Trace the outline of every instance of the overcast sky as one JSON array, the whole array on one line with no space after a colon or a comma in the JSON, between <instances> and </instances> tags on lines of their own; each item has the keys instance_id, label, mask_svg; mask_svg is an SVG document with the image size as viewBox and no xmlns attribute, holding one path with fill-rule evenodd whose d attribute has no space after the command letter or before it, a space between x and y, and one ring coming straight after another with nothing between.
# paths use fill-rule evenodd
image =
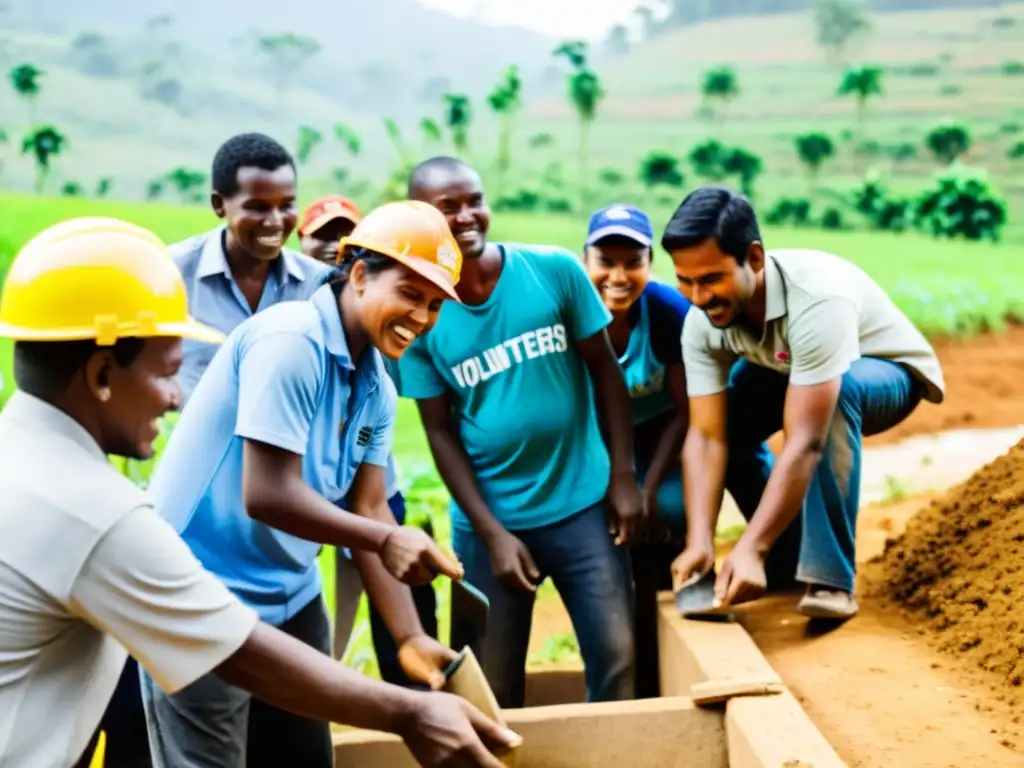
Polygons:
<instances>
[{"instance_id":1,"label":"overcast sky","mask_svg":"<svg viewBox=\"0 0 1024 768\"><path fill-rule=\"evenodd\" d=\"M515 24L558 37L582 37L592 39L601 37L605 31L616 23L627 22L633 9L640 4L642 0L420 0L423 4L455 14L472 16L487 22Z\"/></svg>"}]
</instances>

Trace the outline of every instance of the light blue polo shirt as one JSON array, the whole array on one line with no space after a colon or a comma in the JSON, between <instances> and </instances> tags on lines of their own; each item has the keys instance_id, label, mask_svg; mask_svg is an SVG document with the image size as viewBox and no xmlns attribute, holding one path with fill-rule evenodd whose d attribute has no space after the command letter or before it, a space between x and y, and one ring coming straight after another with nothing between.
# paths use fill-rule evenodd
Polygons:
<instances>
[{"instance_id":1,"label":"light blue polo shirt","mask_svg":"<svg viewBox=\"0 0 1024 768\"><path fill-rule=\"evenodd\" d=\"M191 313L198 321L217 329L226 335L254 314L233 277L225 255L226 226L221 227L169 246L173 259L183 275ZM308 299L331 270L330 266L299 252L282 247L281 255L272 268L256 311L261 311L283 301ZM185 339L183 343L184 359L179 374L179 383L185 404L212 359L219 345ZM396 470L393 459L389 459L387 470L387 492L389 498L399 491Z\"/></svg>"},{"instance_id":2,"label":"light blue polo shirt","mask_svg":"<svg viewBox=\"0 0 1024 768\"><path fill-rule=\"evenodd\" d=\"M201 562L267 622L278 626L296 614L321 592L320 574L316 559L322 545L286 534L250 518L242 499L242 452L244 439L258 440L303 456L302 476L315 491L333 502L347 493L362 462L385 467L392 447L397 395L378 351L370 347L357 363L351 360L332 287L323 285L309 301L283 302L267 308L237 327L214 356L170 438L149 490L157 510L170 521Z\"/></svg>"},{"instance_id":3,"label":"light blue polo shirt","mask_svg":"<svg viewBox=\"0 0 1024 768\"><path fill-rule=\"evenodd\" d=\"M493 292L486 302L476 307L445 301L433 330L417 338L399 359L399 391L404 398L425 399L447 393L456 414L459 432L482 494L494 516L509 530L529 530L558 522L597 503L606 495L611 463L600 431L589 373L574 344L603 330L612 319L575 254L556 247L503 245L504 265ZM464 531L471 530L468 519L453 501L452 526Z\"/></svg>"}]
</instances>

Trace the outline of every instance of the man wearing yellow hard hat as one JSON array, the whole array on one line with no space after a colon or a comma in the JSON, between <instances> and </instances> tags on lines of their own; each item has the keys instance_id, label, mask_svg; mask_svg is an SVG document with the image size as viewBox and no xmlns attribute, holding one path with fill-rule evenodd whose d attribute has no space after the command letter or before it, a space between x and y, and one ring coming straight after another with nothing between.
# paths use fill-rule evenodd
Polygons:
<instances>
[{"instance_id":1,"label":"man wearing yellow hard hat","mask_svg":"<svg viewBox=\"0 0 1024 768\"><path fill-rule=\"evenodd\" d=\"M0 734L0 764L14 768L74 766L91 738L129 653L169 692L178 691L210 673L271 703L306 716L398 733L422 765L500 766L480 739L495 748L515 738L458 698L412 691L365 678L266 624L202 566L174 530L155 511L148 497L108 463L106 453L146 459L151 453L159 416L179 403L177 376L184 338L218 342L221 335L189 317L183 281L161 242L148 231L114 219L84 218L57 224L30 241L13 261L0 298L0 336L15 340L15 376L18 388L0 415ZM367 532L395 539L379 522L362 521L363 538L353 535L347 546L366 546ZM412 545L405 564L416 563L422 551Z\"/></svg>"}]
</instances>

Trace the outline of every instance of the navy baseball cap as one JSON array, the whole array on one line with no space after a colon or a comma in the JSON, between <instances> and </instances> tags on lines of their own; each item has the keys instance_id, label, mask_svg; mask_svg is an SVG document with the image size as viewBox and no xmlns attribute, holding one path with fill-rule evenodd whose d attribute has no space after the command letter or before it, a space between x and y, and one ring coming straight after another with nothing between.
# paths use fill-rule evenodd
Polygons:
<instances>
[{"instance_id":1,"label":"navy baseball cap","mask_svg":"<svg viewBox=\"0 0 1024 768\"><path fill-rule=\"evenodd\" d=\"M645 247L650 247L654 238L653 229L649 218L646 213L634 206L623 204L615 204L604 207L592 214L590 218L586 245L589 246L606 237L616 235L628 238Z\"/></svg>"}]
</instances>

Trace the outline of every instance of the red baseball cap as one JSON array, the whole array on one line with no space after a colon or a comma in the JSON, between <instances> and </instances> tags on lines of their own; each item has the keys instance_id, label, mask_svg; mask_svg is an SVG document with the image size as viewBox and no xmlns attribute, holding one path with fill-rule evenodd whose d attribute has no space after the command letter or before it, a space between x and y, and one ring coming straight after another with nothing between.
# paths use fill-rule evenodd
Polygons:
<instances>
[{"instance_id":1,"label":"red baseball cap","mask_svg":"<svg viewBox=\"0 0 1024 768\"><path fill-rule=\"evenodd\" d=\"M338 219L346 219L357 225L363 219L363 215L354 202L343 196L337 195L320 198L308 205L304 211L298 229L299 236L305 236L319 229L331 221Z\"/></svg>"}]
</instances>

